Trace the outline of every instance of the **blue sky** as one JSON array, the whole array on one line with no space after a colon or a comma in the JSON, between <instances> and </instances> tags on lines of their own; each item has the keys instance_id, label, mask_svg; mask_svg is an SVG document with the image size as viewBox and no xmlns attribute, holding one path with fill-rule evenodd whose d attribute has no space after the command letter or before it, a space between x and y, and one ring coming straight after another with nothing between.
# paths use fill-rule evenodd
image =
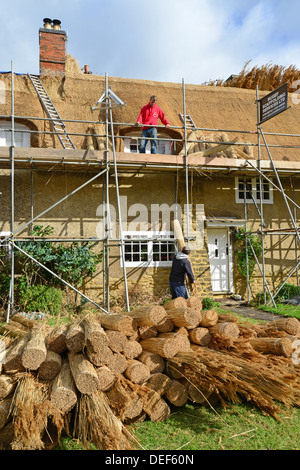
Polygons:
<instances>
[{"instance_id":1,"label":"blue sky","mask_svg":"<svg viewBox=\"0 0 300 470\"><path fill-rule=\"evenodd\" d=\"M12 0L2 5L0 21L1 59L0 71L11 70L11 60L16 73L39 73L39 62L38 30L43 26L43 17L62 20L62 29L68 32L67 52L76 58L81 68L87 63L94 74L159 81L180 83L184 79L185 83L200 84L211 79L225 79L232 74L238 74L249 59L252 66L270 63L287 66L294 65L300 69L300 49L299 32L300 0L292 0L288 3L281 0L150 0L67 0Z\"/></svg>"}]
</instances>

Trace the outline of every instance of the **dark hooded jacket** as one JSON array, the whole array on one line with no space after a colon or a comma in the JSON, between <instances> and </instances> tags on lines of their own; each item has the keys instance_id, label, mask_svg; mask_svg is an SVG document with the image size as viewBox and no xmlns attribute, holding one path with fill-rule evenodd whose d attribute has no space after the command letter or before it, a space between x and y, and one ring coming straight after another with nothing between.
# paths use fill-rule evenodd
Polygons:
<instances>
[{"instance_id":1,"label":"dark hooded jacket","mask_svg":"<svg viewBox=\"0 0 300 470\"><path fill-rule=\"evenodd\" d=\"M188 276L190 283L194 283L195 279L193 274L190 261L188 259L188 255L185 254L181 252L178 252L173 258L171 271L170 276L169 278L170 282L175 282L184 283L186 276Z\"/></svg>"}]
</instances>

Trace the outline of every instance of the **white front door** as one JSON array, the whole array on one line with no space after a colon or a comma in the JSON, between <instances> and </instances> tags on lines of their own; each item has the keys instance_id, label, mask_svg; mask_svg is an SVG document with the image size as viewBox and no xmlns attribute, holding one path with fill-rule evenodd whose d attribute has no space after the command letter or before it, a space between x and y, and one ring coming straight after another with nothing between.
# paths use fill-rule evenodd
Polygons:
<instances>
[{"instance_id":1,"label":"white front door","mask_svg":"<svg viewBox=\"0 0 300 470\"><path fill-rule=\"evenodd\" d=\"M213 292L227 292L231 290L231 280L232 276L230 268L231 262L231 250L229 233L228 228L207 228L208 240L208 249L210 265L212 288Z\"/></svg>"}]
</instances>

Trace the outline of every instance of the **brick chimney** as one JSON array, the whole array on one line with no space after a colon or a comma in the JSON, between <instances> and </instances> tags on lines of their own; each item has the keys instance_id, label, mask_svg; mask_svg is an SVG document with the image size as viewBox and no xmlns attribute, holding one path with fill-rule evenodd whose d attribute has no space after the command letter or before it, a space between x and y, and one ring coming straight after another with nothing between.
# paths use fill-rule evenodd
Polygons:
<instances>
[{"instance_id":1,"label":"brick chimney","mask_svg":"<svg viewBox=\"0 0 300 470\"><path fill-rule=\"evenodd\" d=\"M44 18L44 27L39 29L39 41L40 59L39 57L40 65L40 75L64 76L65 72L65 64L66 48L67 36L66 32L61 30L61 22L58 20L52 20L48 18Z\"/></svg>"}]
</instances>

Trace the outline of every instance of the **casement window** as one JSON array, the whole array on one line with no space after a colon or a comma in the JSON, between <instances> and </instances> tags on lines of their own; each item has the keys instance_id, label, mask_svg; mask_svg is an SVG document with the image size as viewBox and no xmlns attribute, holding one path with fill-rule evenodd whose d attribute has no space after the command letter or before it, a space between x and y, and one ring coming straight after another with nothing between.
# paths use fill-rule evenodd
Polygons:
<instances>
[{"instance_id":1,"label":"casement window","mask_svg":"<svg viewBox=\"0 0 300 470\"><path fill-rule=\"evenodd\" d=\"M163 136L158 136L157 145L157 154L166 155L171 155L173 152L173 145L172 141L168 140L158 140ZM139 148L138 150L139 143L139 139L138 139L134 137L131 138L127 137L129 138L124 138L124 152L127 153L139 153ZM151 153L151 145L149 140L146 147L146 153L149 154Z\"/></svg>"},{"instance_id":2,"label":"casement window","mask_svg":"<svg viewBox=\"0 0 300 470\"><path fill-rule=\"evenodd\" d=\"M30 133L28 127L22 124L16 123L14 125L14 141L15 147L30 147ZM12 132L11 131L11 121L0 121L0 147L10 147L11 145Z\"/></svg>"},{"instance_id":3,"label":"casement window","mask_svg":"<svg viewBox=\"0 0 300 470\"><path fill-rule=\"evenodd\" d=\"M248 177L246 178L235 178L235 189L236 203L244 203L245 197L247 203L253 203L253 198L256 203L260 203L260 198L262 194L262 202L265 204L273 204L273 189L272 184L266 181L263 177L261 183L261 192L260 190L259 177Z\"/></svg>"},{"instance_id":4,"label":"casement window","mask_svg":"<svg viewBox=\"0 0 300 470\"><path fill-rule=\"evenodd\" d=\"M150 232L138 231L134 232L123 232L124 244L125 267L167 267L172 265L172 259L175 253L175 246L172 240L174 236L173 232ZM122 257L121 259L121 265L122 263Z\"/></svg>"}]
</instances>

